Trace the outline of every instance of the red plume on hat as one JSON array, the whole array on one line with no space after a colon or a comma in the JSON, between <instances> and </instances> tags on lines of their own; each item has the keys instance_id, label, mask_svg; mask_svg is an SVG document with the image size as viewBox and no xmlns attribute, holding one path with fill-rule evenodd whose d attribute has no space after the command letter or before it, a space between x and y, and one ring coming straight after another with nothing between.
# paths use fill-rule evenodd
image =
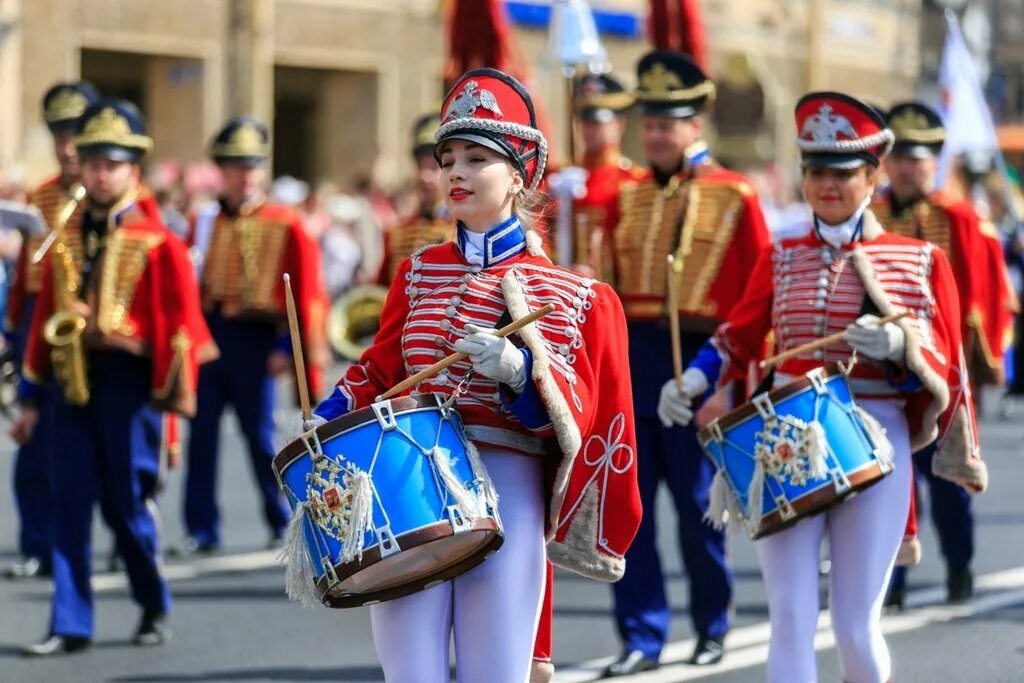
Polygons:
<instances>
[{"instance_id":1,"label":"red plume on hat","mask_svg":"<svg viewBox=\"0 0 1024 683\"><path fill-rule=\"evenodd\" d=\"M846 94L834 92L812 92L802 97L797 104L795 112L797 135L797 144L802 153L802 163L806 166L823 166L843 168L851 168L867 163L878 167L882 157L888 154L893 145L894 137L881 114L872 106Z\"/></svg>"},{"instance_id":2,"label":"red plume on hat","mask_svg":"<svg viewBox=\"0 0 1024 683\"><path fill-rule=\"evenodd\" d=\"M436 134L435 156L442 142L452 139L461 139L485 146L505 156L521 174L528 189L535 189L543 176L548 156L547 141L539 129L531 97L522 84L510 75L496 69L482 68L468 71L454 84L442 106L441 125Z\"/></svg>"}]
</instances>

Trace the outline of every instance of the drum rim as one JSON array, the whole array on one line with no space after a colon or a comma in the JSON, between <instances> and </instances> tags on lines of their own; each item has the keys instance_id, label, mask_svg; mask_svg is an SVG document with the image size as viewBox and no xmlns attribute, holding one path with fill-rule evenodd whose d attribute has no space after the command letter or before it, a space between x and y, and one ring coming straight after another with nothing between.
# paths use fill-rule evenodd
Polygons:
<instances>
[{"instance_id":1,"label":"drum rim","mask_svg":"<svg viewBox=\"0 0 1024 683\"><path fill-rule=\"evenodd\" d=\"M376 415L371 405L344 414L317 427L315 433L322 444L353 428L377 421ZM405 396L388 400L394 413L403 414L411 411L442 407L447 398L444 394L429 393L412 396ZM286 469L296 460L308 453L307 447L301 438L296 438L283 447L273 459L272 466L282 477ZM453 406L451 410L457 414L457 410Z\"/></svg>"},{"instance_id":2,"label":"drum rim","mask_svg":"<svg viewBox=\"0 0 1024 683\"><path fill-rule=\"evenodd\" d=\"M487 516L474 520L471 532L482 531L491 534L476 550L459 561L428 577L375 591L342 595L330 595L326 576L319 577L315 582L316 591L323 605L332 608L348 608L388 601L418 592L437 581L449 580L479 565L492 554L502 547L504 540L504 531L497 517ZM453 536L451 525L444 520L398 535L396 540L403 551L417 548L437 540ZM381 561L378 546L365 550L362 561L333 565L337 577L342 581Z\"/></svg>"},{"instance_id":3,"label":"drum rim","mask_svg":"<svg viewBox=\"0 0 1024 683\"><path fill-rule=\"evenodd\" d=\"M715 427L723 431L732 428L758 414L757 408L751 403L755 397L751 396L747 402L724 415L714 420L698 432L698 440L702 446L707 446L710 442L714 441ZM811 381L805 374L780 387L756 396L767 395L774 403L778 403L799 393L812 386ZM845 379L846 375L838 364L829 364L821 367L824 372L826 382L839 376Z\"/></svg>"}]
</instances>

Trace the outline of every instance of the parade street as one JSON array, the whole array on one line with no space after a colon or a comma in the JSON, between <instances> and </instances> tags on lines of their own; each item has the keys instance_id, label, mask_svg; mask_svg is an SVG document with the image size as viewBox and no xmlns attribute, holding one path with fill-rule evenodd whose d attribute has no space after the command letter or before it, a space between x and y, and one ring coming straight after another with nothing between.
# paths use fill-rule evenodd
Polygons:
<instances>
[{"instance_id":1,"label":"parade street","mask_svg":"<svg viewBox=\"0 0 1024 683\"><path fill-rule=\"evenodd\" d=\"M84 653L40 661L21 658L19 647L38 640L47 630L50 584L43 580L0 583L0 680L4 683L56 682L177 683L264 681L380 681L366 610L303 609L285 599L283 571L266 545L265 528L258 514L258 501L234 417L227 418L219 488L226 546L222 553L198 559L166 561L174 599L171 642L165 648L139 649L129 643L139 615L121 574L105 572L110 538L96 515L94 542L97 617L95 646ZM1024 681L1024 512L1019 491L1024 490L1024 433L1020 411L1012 420L998 420L989 409L981 429L991 480L990 492L976 500L978 554L974 564L977 592L973 602L952 607L944 604L943 570L930 522L922 520L923 563L910 574L909 610L885 617L883 627L892 651L897 682L996 682ZM763 589L752 545L744 539L733 538L731 547L736 576L735 624L726 642L728 650L722 663L702 670L683 664L693 648L686 604L686 578L681 573L668 500L659 509L661 548L669 569L674 618L672 637L660 670L620 680L647 683L698 680L720 683L762 680L769 633ZM555 657L561 682L593 680L619 648L612 621L610 591L606 586L561 573L556 581ZM173 473L161 500L164 540L173 543L181 537L181 471ZM816 641L823 682L840 680L827 611L821 617ZM0 562L15 561L15 518L10 496L4 494L0 511ZM13 446L4 435L0 450L0 488L9 491ZM279 412L279 424L286 424L286 414Z\"/></svg>"}]
</instances>

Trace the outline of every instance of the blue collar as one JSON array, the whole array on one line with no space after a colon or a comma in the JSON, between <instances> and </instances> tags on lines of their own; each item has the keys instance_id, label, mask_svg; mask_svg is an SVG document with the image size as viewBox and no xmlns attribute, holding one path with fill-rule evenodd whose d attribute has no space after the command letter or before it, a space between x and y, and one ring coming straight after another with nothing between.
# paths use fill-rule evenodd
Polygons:
<instances>
[{"instance_id":1,"label":"blue collar","mask_svg":"<svg viewBox=\"0 0 1024 683\"><path fill-rule=\"evenodd\" d=\"M513 214L510 218L496 226L483 235L483 268L500 263L521 253L526 250L526 234L517 216ZM465 257L468 239L467 234L468 230L460 221L457 232L457 243L461 252Z\"/></svg>"}]
</instances>

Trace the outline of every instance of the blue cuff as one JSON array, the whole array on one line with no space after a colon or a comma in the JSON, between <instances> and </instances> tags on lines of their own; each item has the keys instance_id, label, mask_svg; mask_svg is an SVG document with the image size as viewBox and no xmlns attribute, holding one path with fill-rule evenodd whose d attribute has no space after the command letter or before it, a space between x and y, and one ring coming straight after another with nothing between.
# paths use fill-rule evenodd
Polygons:
<instances>
[{"instance_id":1,"label":"blue cuff","mask_svg":"<svg viewBox=\"0 0 1024 683\"><path fill-rule=\"evenodd\" d=\"M274 344L273 350L276 351L285 353L291 356L293 352L291 342L291 338L289 333L285 332L277 337Z\"/></svg>"},{"instance_id":2,"label":"blue cuff","mask_svg":"<svg viewBox=\"0 0 1024 683\"><path fill-rule=\"evenodd\" d=\"M320 403L313 412L328 421L332 420L345 414L350 411L349 400L341 391L339 387L335 387L331 395Z\"/></svg>"},{"instance_id":3,"label":"blue cuff","mask_svg":"<svg viewBox=\"0 0 1024 683\"><path fill-rule=\"evenodd\" d=\"M710 339L702 345L693 361L689 364L688 368L695 368L701 370L707 379L710 387L708 393L713 393L719 379L724 361L718 350Z\"/></svg>"},{"instance_id":4,"label":"blue cuff","mask_svg":"<svg viewBox=\"0 0 1024 683\"><path fill-rule=\"evenodd\" d=\"M891 362L885 363L886 380L890 385L902 393L912 393L921 389L924 385L918 376L907 368L902 368Z\"/></svg>"},{"instance_id":5,"label":"blue cuff","mask_svg":"<svg viewBox=\"0 0 1024 683\"><path fill-rule=\"evenodd\" d=\"M531 430L536 431L547 428L551 425L551 421L543 404L535 383L532 378L532 355L529 349L524 347L519 350L524 355L527 381L523 391L517 397L505 387L502 391L502 401L506 409L510 411L524 426Z\"/></svg>"},{"instance_id":6,"label":"blue cuff","mask_svg":"<svg viewBox=\"0 0 1024 683\"><path fill-rule=\"evenodd\" d=\"M43 387L22 377L20 378L18 390L18 399L23 404L36 402L41 394Z\"/></svg>"}]
</instances>

